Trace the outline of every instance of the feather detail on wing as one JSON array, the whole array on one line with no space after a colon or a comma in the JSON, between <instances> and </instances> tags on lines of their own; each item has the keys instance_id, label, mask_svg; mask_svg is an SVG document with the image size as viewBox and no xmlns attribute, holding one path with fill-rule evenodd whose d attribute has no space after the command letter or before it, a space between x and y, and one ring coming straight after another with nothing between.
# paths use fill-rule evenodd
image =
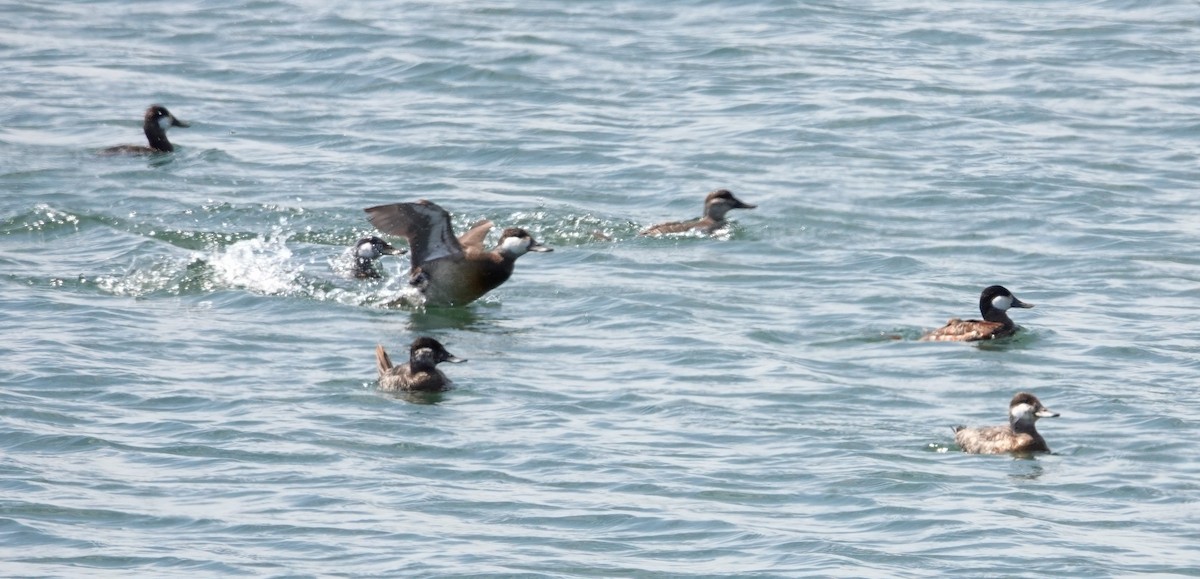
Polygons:
<instances>
[{"instance_id":1,"label":"feather detail on wing","mask_svg":"<svg viewBox=\"0 0 1200 579\"><path fill-rule=\"evenodd\" d=\"M993 454L1028 451L1041 449L1034 437L1025 433L1014 433L1009 426L993 426L977 428L960 428L956 431L955 438L956 442L965 452L980 454Z\"/></svg>"},{"instance_id":2,"label":"feather detail on wing","mask_svg":"<svg viewBox=\"0 0 1200 579\"><path fill-rule=\"evenodd\" d=\"M658 224L639 232L638 236L653 236L678 233L686 232L696 228L700 225L701 219L692 219L694 220L671 222Z\"/></svg>"},{"instance_id":3,"label":"feather detail on wing","mask_svg":"<svg viewBox=\"0 0 1200 579\"><path fill-rule=\"evenodd\" d=\"M414 270L422 265L431 261L445 257L462 255L464 250L454 235L449 213L437 205L424 199L414 203L398 203L367 208L368 220L379 230L389 234L403 236L408 240L411 252L411 262Z\"/></svg>"},{"instance_id":4,"label":"feather detail on wing","mask_svg":"<svg viewBox=\"0 0 1200 579\"><path fill-rule=\"evenodd\" d=\"M380 343L377 347L375 352L378 372L382 378L393 366L391 361L383 346Z\"/></svg>"},{"instance_id":5,"label":"feather detail on wing","mask_svg":"<svg viewBox=\"0 0 1200 579\"><path fill-rule=\"evenodd\" d=\"M460 244L464 251L479 250L483 250L483 243L487 235L493 227L493 223L490 220L484 219L472 225L470 229L458 238Z\"/></svg>"},{"instance_id":6,"label":"feather detail on wing","mask_svg":"<svg viewBox=\"0 0 1200 579\"><path fill-rule=\"evenodd\" d=\"M996 332L1004 327L1004 323L978 320L964 320L957 318L953 318L943 327L929 332L920 338L921 341L973 341L989 339L995 336Z\"/></svg>"}]
</instances>

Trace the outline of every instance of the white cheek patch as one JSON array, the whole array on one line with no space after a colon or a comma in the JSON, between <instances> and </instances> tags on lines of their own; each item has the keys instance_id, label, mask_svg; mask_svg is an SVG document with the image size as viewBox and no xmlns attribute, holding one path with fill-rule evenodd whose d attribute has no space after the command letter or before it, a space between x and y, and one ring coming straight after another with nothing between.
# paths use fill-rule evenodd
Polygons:
<instances>
[{"instance_id":1,"label":"white cheek patch","mask_svg":"<svg viewBox=\"0 0 1200 579\"><path fill-rule=\"evenodd\" d=\"M501 244L502 251L512 254L519 255L526 253L530 244L530 240L526 238L514 237L508 237L503 240Z\"/></svg>"},{"instance_id":2,"label":"white cheek patch","mask_svg":"<svg viewBox=\"0 0 1200 579\"><path fill-rule=\"evenodd\" d=\"M1013 299L1011 296L998 296L993 298L991 303L994 308L1001 310L1007 310L1011 307Z\"/></svg>"},{"instance_id":3,"label":"white cheek patch","mask_svg":"<svg viewBox=\"0 0 1200 579\"><path fill-rule=\"evenodd\" d=\"M163 116L158 119L158 123L161 129L165 131L169 129L172 125L172 118L168 116Z\"/></svg>"},{"instance_id":4,"label":"white cheek patch","mask_svg":"<svg viewBox=\"0 0 1200 579\"><path fill-rule=\"evenodd\" d=\"M358 257L367 258L369 259L377 257L377 253L371 243L363 243L357 247L357 253Z\"/></svg>"},{"instance_id":5,"label":"white cheek patch","mask_svg":"<svg viewBox=\"0 0 1200 579\"><path fill-rule=\"evenodd\" d=\"M1010 411L1010 416L1018 418L1026 418L1030 416L1034 413L1034 407L1026 403L1022 403L1014 407Z\"/></svg>"}]
</instances>

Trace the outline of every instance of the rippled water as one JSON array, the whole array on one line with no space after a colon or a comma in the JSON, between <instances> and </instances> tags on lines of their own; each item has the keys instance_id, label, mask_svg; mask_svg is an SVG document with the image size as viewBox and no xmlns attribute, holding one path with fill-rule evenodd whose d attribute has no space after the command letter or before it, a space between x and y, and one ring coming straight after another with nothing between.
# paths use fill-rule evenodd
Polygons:
<instances>
[{"instance_id":1,"label":"rippled water","mask_svg":"<svg viewBox=\"0 0 1200 579\"><path fill-rule=\"evenodd\" d=\"M1200 575L1197 353L1200 213L1200 21L1191 2L848 3L691 1L668 4L591 2L260 2L52 2L0 4L0 328L0 570L7 576L129 575L990 576ZM407 261L388 258L389 280L364 284L341 276L349 244L370 231L362 207L421 198L446 206L460 229L483 217L526 228L556 251L522 257L511 282L467 308L418 311L381 306L402 290ZM1031 390L1062 417L1040 423L1054 453L1029 459L964 455L954 447L950 425L1000 423L1015 391ZM470 363L446 368L459 388L433 399L407 400L375 392L374 344L402 353L415 335L433 335ZM918 343L914 338L952 316L974 316L980 288L1000 282L1037 308L1013 313L1025 331L1013 340L979 345ZM720 237L635 238L643 226L698 215L705 192L726 186L759 209L732 213L735 224ZM97 157L99 148L140 141L141 110L157 101L193 125L170 133L178 152L154 159Z\"/></svg>"}]
</instances>

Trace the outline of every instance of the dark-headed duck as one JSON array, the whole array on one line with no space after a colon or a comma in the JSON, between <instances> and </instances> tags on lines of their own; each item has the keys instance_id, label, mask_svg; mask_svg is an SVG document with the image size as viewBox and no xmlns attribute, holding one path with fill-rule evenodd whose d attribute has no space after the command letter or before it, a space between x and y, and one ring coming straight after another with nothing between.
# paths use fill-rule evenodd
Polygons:
<instances>
[{"instance_id":1,"label":"dark-headed duck","mask_svg":"<svg viewBox=\"0 0 1200 579\"><path fill-rule=\"evenodd\" d=\"M996 339L1011 336L1018 328L1005 312L1011 308L1031 308L1035 306L1019 300L1007 289L1002 286L994 285L984 289L980 298L979 305L983 320L964 320L957 318L950 319L944 327L926 333L920 340L924 341L972 341Z\"/></svg>"},{"instance_id":2,"label":"dark-headed duck","mask_svg":"<svg viewBox=\"0 0 1200 579\"><path fill-rule=\"evenodd\" d=\"M164 107L160 105L152 105L145 111L143 129L150 146L132 145L121 145L103 149L99 154L106 155L142 155L173 152L175 147L167 139L167 130L171 127L178 127L185 128L191 125L178 119Z\"/></svg>"},{"instance_id":3,"label":"dark-headed duck","mask_svg":"<svg viewBox=\"0 0 1200 579\"><path fill-rule=\"evenodd\" d=\"M449 389L452 383L436 366L442 362L460 363L468 360L458 358L448 352L440 342L430 337L419 337L413 341L410 347L410 361L405 364L394 366L382 345L376 345L376 359L379 376L379 389L387 392L408 391L437 392Z\"/></svg>"},{"instance_id":4,"label":"dark-headed duck","mask_svg":"<svg viewBox=\"0 0 1200 579\"><path fill-rule=\"evenodd\" d=\"M395 247L376 236L360 238L353 247L355 264L353 269L354 277L361 279L378 279L383 276L376 266L378 259L385 255L392 255L397 256L405 254L406 250Z\"/></svg>"}]
</instances>

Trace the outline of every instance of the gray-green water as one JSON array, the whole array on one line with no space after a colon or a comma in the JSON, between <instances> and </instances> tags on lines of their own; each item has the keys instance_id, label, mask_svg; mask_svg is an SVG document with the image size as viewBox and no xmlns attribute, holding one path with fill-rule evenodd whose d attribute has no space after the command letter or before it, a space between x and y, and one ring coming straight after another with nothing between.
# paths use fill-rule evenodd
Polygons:
<instances>
[{"instance_id":1,"label":"gray-green water","mask_svg":"<svg viewBox=\"0 0 1200 579\"><path fill-rule=\"evenodd\" d=\"M7 576L369 576L468 575L591 576L1105 576L1200 573L1200 396L1197 392L1200 204L1200 18L1190 2L522 2L260 2L11 2L0 5L0 574ZM418 312L379 306L401 289L406 260L388 260L389 281L362 285L335 273L349 243L370 230L361 208L420 197L443 204L461 228L481 217L527 228L557 251L523 257L511 282L467 309ZM426 405L374 392L374 344L400 352L415 335L434 335L469 363L446 368L459 387ZM999 423L1015 391L1029 389L1063 417L1039 423L1055 453L1030 459L968 456L954 450L950 425ZM916 343L916 336L952 316L975 316L979 289L1000 282L1038 308L1013 314L1026 331L1013 341L981 345ZM704 193L726 186L759 209L732 213L736 225L722 238L635 238L641 226L698 215ZM194 125L171 132L178 153L158 159L96 157L98 148L140 141L140 113L157 101Z\"/></svg>"}]
</instances>

